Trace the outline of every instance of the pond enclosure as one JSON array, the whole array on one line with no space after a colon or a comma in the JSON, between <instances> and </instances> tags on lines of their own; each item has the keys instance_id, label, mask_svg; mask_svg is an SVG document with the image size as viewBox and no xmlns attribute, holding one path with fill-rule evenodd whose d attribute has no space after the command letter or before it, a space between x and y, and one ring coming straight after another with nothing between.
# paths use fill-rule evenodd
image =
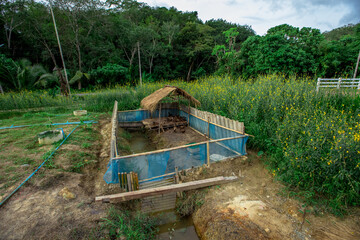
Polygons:
<instances>
[{"instance_id":1,"label":"pond enclosure","mask_svg":"<svg viewBox=\"0 0 360 240\"><path fill-rule=\"evenodd\" d=\"M244 133L244 124L209 112L201 111L189 106L180 105L179 103L159 103L156 109L152 111L142 109L126 111L118 111L117 106L117 102L115 101L112 117L112 133L111 140L110 160L108 164L108 169L104 176L104 180L109 184L119 184L126 190L131 189L135 191L139 190L156 188L165 186L170 187L178 183L178 173L179 171L201 166L205 164L210 167L211 163L235 157L246 155L246 142L249 136ZM118 127L129 128L139 128L146 127L149 129L157 128L159 132L167 128L180 129L182 125L186 125L198 133L204 136L205 141L196 143L164 149L122 156L117 147L117 137ZM157 198L156 196L145 198L147 195L142 196L143 200L143 206L146 205L146 212L151 212L174 208L175 204L175 196L173 192L168 194L164 193ZM125 173L130 174L136 173L137 183L133 184L130 176L126 181L138 187L124 187ZM159 203L165 199L166 205L159 208ZM105 202L103 197L97 197L98 202L101 198ZM149 207L149 199L151 199L150 204L153 208Z\"/></svg>"}]
</instances>

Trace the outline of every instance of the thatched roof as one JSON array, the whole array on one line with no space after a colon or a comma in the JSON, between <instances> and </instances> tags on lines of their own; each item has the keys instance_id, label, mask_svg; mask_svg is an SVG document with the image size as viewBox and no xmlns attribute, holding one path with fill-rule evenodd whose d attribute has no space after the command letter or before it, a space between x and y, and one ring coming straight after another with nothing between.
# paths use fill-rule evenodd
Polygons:
<instances>
[{"instance_id":1,"label":"thatched roof","mask_svg":"<svg viewBox=\"0 0 360 240\"><path fill-rule=\"evenodd\" d=\"M141 107L152 112L157 109L157 104L164 98L170 95L175 96L179 95L183 97L191 102L196 106L200 106L200 102L189 94L183 90L177 87L171 86L166 86L160 89L159 89L153 93L146 97L141 101Z\"/></svg>"}]
</instances>

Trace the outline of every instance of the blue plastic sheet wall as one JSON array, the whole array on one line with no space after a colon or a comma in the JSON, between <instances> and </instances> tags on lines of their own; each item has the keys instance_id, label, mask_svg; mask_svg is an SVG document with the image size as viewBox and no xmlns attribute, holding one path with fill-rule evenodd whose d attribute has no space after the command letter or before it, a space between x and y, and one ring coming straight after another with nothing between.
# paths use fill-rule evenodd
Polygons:
<instances>
[{"instance_id":1,"label":"blue plastic sheet wall","mask_svg":"<svg viewBox=\"0 0 360 240\"><path fill-rule=\"evenodd\" d=\"M198 145L156 153L151 153L146 155L130 157L118 159L111 159L108 165L108 169L104 176L104 180L108 183L118 183L118 173L121 172L131 172L129 171L137 172L140 180L154 177L174 172L176 166L180 170L203 165L206 161L207 157L206 144L200 144Z\"/></svg>"},{"instance_id":2,"label":"blue plastic sheet wall","mask_svg":"<svg viewBox=\"0 0 360 240\"><path fill-rule=\"evenodd\" d=\"M138 156L116 159L111 159L108 165L108 169L104 176L104 180L108 183L118 183L118 172L137 172L140 180L154 177L174 172L176 166L180 170L203 165L206 163L207 155L206 143L203 144L171 150L165 150L164 152L154 153ZM235 139L225 140L209 143L209 154L210 162L216 162L231 157L242 155L246 155L246 142L248 137L241 134L207 122L194 116L190 115L190 122L190 126L200 132L207 135L209 131L210 139L220 139L236 137L241 137ZM151 117L150 111L140 110L139 111L119 112L118 115L119 122L137 122ZM161 113L161 117L165 117L173 115L179 115L187 119L189 116L186 112L176 109L162 109ZM152 116L157 118L159 113L157 109Z\"/></svg>"},{"instance_id":3,"label":"blue plastic sheet wall","mask_svg":"<svg viewBox=\"0 0 360 240\"><path fill-rule=\"evenodd\" d=\"M135 111L130 111L118 112L118 121L121 122L139 122L152 117L154 118L158 118L159 116L159 110L155 110L152 114L150 111L144 110L137 110ZM175 116L180 114L178 109L162 109L161 112L161 117Z\"/></svg>"}]
</instances>

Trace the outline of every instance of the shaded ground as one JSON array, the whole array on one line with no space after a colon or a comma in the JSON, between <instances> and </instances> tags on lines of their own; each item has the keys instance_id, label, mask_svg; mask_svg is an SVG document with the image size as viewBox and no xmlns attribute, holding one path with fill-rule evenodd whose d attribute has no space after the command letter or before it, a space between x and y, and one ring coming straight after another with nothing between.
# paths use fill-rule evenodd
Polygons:
<instances>
[{"instance_id":1,"label":"shaded ground","mask_svg":"<svg viewBox=\"0 0 360 240\"><path fill-rule=\"evenodd\" d=\"M208 140L204 136L199 134L189 127L185 127L183 130L177 129L175 132L172 128L164 132L161 132L159 138L157 131L152 132L152 137L153 135L154 140L161 149L174 147L186 145L186 144L202 142Z\"/></svg>"},{"instance_id":2,"label":"shaded ground","mask_svg":"<svg viewBox=\"0 0 360 240\"><path fill-rule=\"evenodd\" d=\"M341 219L329 214L324 214L321 209L307 208L301 203L280 193L284 186L278 182L274 182L272 177L255 154L250 152L248 158L239 158L223 162L212 164L210 168L204 168L191 170L183 181L207 178L217 176L230 176L235 175L239 177L239 181L203 190L205 194L204 204L192 215L198 233L202 239L340 239L360 239L360 212L358 208L353 210L351 215Z\"/></svg>"}]
</instances>

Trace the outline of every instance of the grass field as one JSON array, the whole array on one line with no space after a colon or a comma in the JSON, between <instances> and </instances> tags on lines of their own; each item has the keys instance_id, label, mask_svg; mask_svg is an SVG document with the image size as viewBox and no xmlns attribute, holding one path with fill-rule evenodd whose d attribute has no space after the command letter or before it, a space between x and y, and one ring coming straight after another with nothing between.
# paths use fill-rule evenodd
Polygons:
<instances>
[{"instance_id":1,"label":"grass field","mask_svg":"<svg viewBox=\"0 0 360 240\"><path fill-rule=\"evenodd\" d=\"M23 113L22 115L0 120L0 127L39 124L43 125L20 128L0 130L0 197L3 197L15 188L21 182L35 170L60 143L60 141L51 145L39 145L37 135L41 132L58 128L62 128L67 136L76 125L71 125L51 126L52 123L57 123L76 122L90 120L97 120L100 116L99 114L91 113L87 116L83 117L76 117L69 113L55 111L55 113L50 110L46 112L31 112ZM76 134L72 135L47 163L44 167L56 171L61 171L80 172L85 165L90 164L97 158L91 151L93 142L97 140L99 134L93 131L92 126L84 124L76 130ZM30 182L37 178L43 177L45 171L42 169Z\"/></svg>"},{"instance_id":2,"label":"grass field","mask_svg":"<svg viewBox=\"0 0 360 240\"><path fill-rule=\"evenodd\" d=\"M23 115L20 111L7 111L13 109L41 108L70 109L76 109L83 108L89 111L104 112L111 111L114 100L119 101L119 110L137 109L142 98L166 84L179 86L187 91L202 103L200 109L220 114L245 123L247 133L256 136L247 143L249 147L267 155L267 163L273 175L278 179L287 183L290 189L308 202L318 202L325 201L328 206L337 213L342 213L344 206L355 206L360 204L360 150L360 96L353 90L341 91L321 91L317 94L315 90L316 81L312 79L303 79L287 78L277 75L269 75L246 81L224 77L211 77L188 83L182 81L162 82L147 84L137 88L123 87L103 90L90 95L76 96L70 99L62 97L52 97L45 92L32 92L10 93L0 97L0 117L4 119L12 116ZM1 126L12 121L1 120ZM18 123L25 123L27 119L21 119ZM10 143L2 142L3 146ZM30 140L21 144L26 145Z\"/></svg>"}]
</instances>

